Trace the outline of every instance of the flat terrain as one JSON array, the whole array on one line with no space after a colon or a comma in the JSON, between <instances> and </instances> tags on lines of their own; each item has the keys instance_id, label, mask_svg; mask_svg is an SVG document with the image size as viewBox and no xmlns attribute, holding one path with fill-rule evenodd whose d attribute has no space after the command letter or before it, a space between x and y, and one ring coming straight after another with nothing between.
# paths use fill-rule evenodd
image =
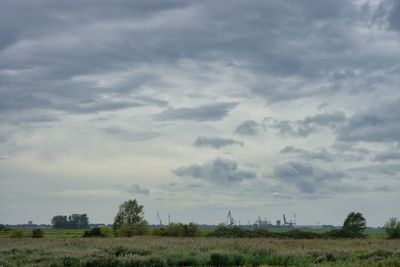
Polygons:
<instances>
[{"instance_id":1,"label":"flat terrain","mask_svg":"<svg viewBox=\"0 0 400 267\"><path fill-rule=\"evenodd\" d=\"M290 240L259 238L207 238L203 237L191 238L173 238L149 236L128 238L80 238L48 237L40 239L24 238L17 239L5 238L0 238L0 266L159 266L271 266L400 266L400 240L387 240L380 238L374 238L347 240L329 240L324 239L312 240Z\"/></svg>"}]
</instances>

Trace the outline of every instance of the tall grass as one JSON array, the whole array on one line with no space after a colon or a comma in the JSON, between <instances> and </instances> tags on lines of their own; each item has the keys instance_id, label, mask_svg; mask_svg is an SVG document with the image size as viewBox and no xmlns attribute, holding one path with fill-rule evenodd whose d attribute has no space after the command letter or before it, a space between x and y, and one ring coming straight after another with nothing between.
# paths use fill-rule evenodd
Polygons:
<instances>
[{"instance_id":1,"label":"tall grass","mask_svg":"<svg viewBox=\"0 0 400 267\"><path fill-rule=\"evenodd\" d=\"M260 266L264 265L273 266L312 266L316 265L329 266L400 266L400 240L370 239L338 240L315 239L309 240L295 239L297 240L258 238L180 238L144 236L129 238L50 238L38 239L26 238L18 239L0 238L0 266L158 266Z\"/></svg>"}]
</instances>

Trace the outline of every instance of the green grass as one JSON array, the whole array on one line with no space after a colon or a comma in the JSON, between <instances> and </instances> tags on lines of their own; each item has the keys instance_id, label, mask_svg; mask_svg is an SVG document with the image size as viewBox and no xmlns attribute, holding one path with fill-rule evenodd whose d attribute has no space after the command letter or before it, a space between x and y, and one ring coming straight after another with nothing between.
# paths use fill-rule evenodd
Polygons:
<instances>
[{"instance_id":1,"label":"green grass","mask_svg":"<svg viewBox=\"0 0 400 267\"><path fill-rule=\"evenodd\" d=\"M203 237L191 238L175 238L148 236L129 238L80 238L48 237L42 239L22 238L18 239L0 238L0 266L263 266L388 266L400 266L400 240L390 240L374 238L347 240L320 239L314 240L298 240L259 238L207 238ZM62 230L63 235L67 230Z\"/></svg>"}]
</instances>

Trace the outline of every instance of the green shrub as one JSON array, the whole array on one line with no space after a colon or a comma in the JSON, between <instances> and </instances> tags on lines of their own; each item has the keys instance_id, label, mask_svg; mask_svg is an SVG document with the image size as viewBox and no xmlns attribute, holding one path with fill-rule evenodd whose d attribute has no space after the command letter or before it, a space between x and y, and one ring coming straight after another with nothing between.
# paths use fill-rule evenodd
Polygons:
<instances>
[{"instance_id":1,"label":"green shrub","mask_svg":"<svg viewBox=\"0 0 400 267\"><path fill-rule=\"evenodd\" d=\"M23 236L23 231L20 229L12 229L9 234L9 237L12 238L22 238Z\"/></svg>"},{"instance_id":2,"label":"green shrub","mask_svg":"<svg viewBox=\"0 0 400 267\"><path fill-rule=\"evenodd\" d=\"M116 230L116 236L121 237L130 237L135 236L148 234L149 228L147 223L142 223L140 224L124 224L120 226L121 227Z\"/></svg>"},{"instance_id":3,"label":"green shrub","mask_svg":"<svg viewBox=\"0 0 400 267\"><path fill-rule=\"evenodd\" d=\"M44 231L42 229L36 228L38 229L33 229L32 232L32 238L43 238L44 236Z\"/></svg>"},{"instance_id":4,"label":"green shrub","mask_svg":"<svg viewBox=\"0 0 400 267\"><path fill-rule=\"evenodd\" d=\"M107 226L103 226L101 227L100 228L101 236L104 237L112 237L114 234L112 228L111 228Z\"/></svg>"},{"instance_id":5,"label":"green shrub","mask_svg":"<svg viewBox=\"0 0 400 267\"><path fill-rule=\"evenodd\" d=\"M104 226L100 227L95 227L89 230L86 230L83 235L83 237L109 237L113 236L113 231L110 227Z\"/></svg>"},{"instance_id":6,"label":"green shrub","mask_svg":"<svg viewBox=\"0 0 400 267\"><path fill-rule=\"evenodd\" d=\"M400 221L399 221L395 218L390 218L388 222L386 223L384 227L387 234L389 238L393 239L397 239L400 238Z\"/></svg>"},{"instance_id":7,"label":"green shrub","mask_svg":"<svg viewBox=\"0 0 400 267\"><path fill-rule=\"evenodd\" d=\"M234 226L230 227L223 225L219 225L213 232L209 233L209 236L220 237L254 237L252 231L241 228L243 227L238 226Z\"/></svg>"},{"instance_id":8,"label":"green shrub","mask_svg":"<svg viewBox=\"0 0 400 267\"><path fill-rule=\"evenodd\" d=\"M153 235L158 236L162 236L164 232L164 228L154 228L151 233Z\"/></svg>"},{"instance_id":9,"label":"green shrub","mask_svg":"<svg viewBox=\"0 0 400 267\"><path fill-rule=\"evenodd\" d=\"M270 237L271 235L271 234L268 229L269 228L263 227L255 227L252 231L252 235L255 237Z\"/></svg>"},{"instance_id":10,"label":"green shrub","mask_svg":"<svg viewBox=\"0 0 400 267\"><path fill-rule=\"evenodd\" d=\"M286 232L285 232L283 236L287 238L298 239L313 239L322 237L318 234L313 232L307 231L303 231L298 229L294 229Z\"/></svg>"},{"instance_id":11,"label":"green shrub","mask_svg":"<svg viewBox=\"0 0 400 267\"><path fill-rule=\"evenodd\" d=\"M164 236L177 237L193 237L198 236L200 232L196 224L191 223L187 224L177 223L172 223L170 224L164 228L157 228L152 231L153 236L154 235Z\"/></svg>"},{"instance_id":12,"label":"green shrub","mask_svg":"<svg viewBox=\"0 0 400 267\"><path fill-rule=\"evenodd\" d=\"M188 223L190 224L184 224L184 236L187 237L193 237L198 236L200 232L196 224L192 223Z\"/></svg>"},{"instance_id":13,"label":"green shrub","mask_svg":"<svg viewBox=\"0 0 400 267\"><path fill-rule=\"evenodd\" d=\"M95 227L89 230L86 230L83 235L83 237L102 237L101 231L99 227Z\"/></svg>"}]
</instances>

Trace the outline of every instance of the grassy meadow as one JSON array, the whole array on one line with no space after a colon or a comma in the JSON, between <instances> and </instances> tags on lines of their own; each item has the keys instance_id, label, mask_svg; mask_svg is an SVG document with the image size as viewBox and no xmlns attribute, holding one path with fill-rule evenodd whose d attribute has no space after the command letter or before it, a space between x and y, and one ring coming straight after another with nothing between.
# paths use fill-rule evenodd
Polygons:
<instances>
[{"instance_id":1,"label":"grassy meadow","mask_svg":"<svg viewBox=\"0 0 400 267\"><path fill-rule=\"evenodd\" d=\"M46 229L44 238L36 239L26 237L22 238L0 238L0 266L400 266L400 240L389 240L381 237L379 232L373 232L367 239L324 239L302 240L266 238L236 238L186 237L178 238L168 237L146 236L126 238L81 238L82 230L66 230ZM28 236L29 231L25 231L23 235Z\"/></svg>"}]
</instances>

